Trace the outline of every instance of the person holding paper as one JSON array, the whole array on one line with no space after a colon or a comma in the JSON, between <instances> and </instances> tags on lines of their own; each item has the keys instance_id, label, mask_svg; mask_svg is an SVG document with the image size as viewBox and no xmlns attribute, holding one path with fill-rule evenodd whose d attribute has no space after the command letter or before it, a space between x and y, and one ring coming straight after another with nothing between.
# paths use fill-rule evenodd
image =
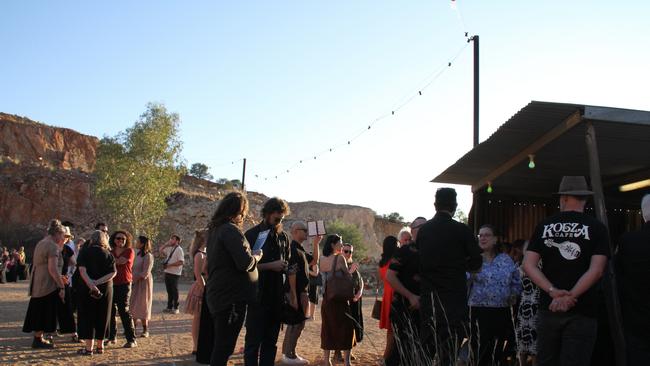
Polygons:
<instances>
[{"instance_id":1,"label":"person holding paper","mask_svg":"<svg viewBox=\"0 0 650 366\"><path fill-rule=\"evenodd\" d=\"M214 330L213 343L210 358L210 364L214 366L225 366L233 352L246 315L247 303L254 302L258 277L258 263L262 256L262 251L251 251L251 248L242 231L243 221L248 212L248 200L239 192L231 192L222 199L209 224L207 248L208 278L205 291L206 303L212 318ZM200 347L197 352L201 354Z\"/></svg>"},{"instance_id":2,"label":"person holding paper","mask_svg":"<svg viewBox=\"0 0 650 366\"><path fill-rule=\"evenodd\" d=\"M282 310L284 302L284 280L291 254L289 236L283 231L282 220L290 211L288 203L282 199L275 197L265 202L261 211L263 221L246 232L246 239L251 243L256 243L255 247L263 251L264 255L258 265L259 275L257 300L249 305L246 321L246 330L244 357L245 366L269 366L274 365L277 349L276 345L280 331Z\"/></svg>"},{"instance_id":3,"label":"person holding paper","mask_svg":"<svg viewBox=\"0 0 650 366\"><path fill-rule=\"evenodd\" d=\"M291 259L288 266L296 271L290 271L288 275L289 291L288 296L290 306L306 315L308 307L309 266L314 265L318 263L319 253L318 247L322 237L319 235L314 237L313 245L314 255L308 254L301 244L308 239L307 226L304 221L296 221L291 226ZM296 353L296 348L297 342L305 326L304 319L301 323L292 325L287 325L284 339L282 347L282 360L283 364L290 365L307 364L309 362Z\"/></svg>"}]
</instances>

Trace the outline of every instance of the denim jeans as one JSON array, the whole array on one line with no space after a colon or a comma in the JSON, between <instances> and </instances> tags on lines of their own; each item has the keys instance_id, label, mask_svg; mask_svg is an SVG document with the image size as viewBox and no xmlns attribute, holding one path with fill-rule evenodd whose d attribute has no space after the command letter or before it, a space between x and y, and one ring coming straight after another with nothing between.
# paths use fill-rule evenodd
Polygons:
<instances>
[{"instance_id":1,"label":"denim jeans","mask_svg":"<svg viewBox=\"0 0 650 366\"><path fill-rule=\"evenodd\" d=\"M541 309L538 314L537 366L589 366L597 334L597 319L573 312L563 313L556 313Z\"/></svg>"}]
</instances>

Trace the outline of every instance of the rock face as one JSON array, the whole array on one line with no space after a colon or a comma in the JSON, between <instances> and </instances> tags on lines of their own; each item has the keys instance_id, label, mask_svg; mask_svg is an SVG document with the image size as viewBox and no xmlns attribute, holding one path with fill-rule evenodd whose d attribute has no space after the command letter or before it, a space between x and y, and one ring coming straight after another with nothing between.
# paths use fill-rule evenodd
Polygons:
<instances>
[{"instance_id":1,"label":"rock face","mask_svg":"<svg viewBox=\"0 0 650 366\"><path fill-rule=\"evenodd\" d=\"M30 255L30 246L40 239L49 220L55 217L75 223L75 232L79 235L92 229L101 216L96 210L92 195L93 178L91 174L95 166L96 151L99 141L96 137L81 134L69 129L52 127L18 116L0 113L0 238L4 244L13 247L24 244ZM178 191L167 199L168 210L161 222L161 241L169 234L176 233L183 238L183 246L187 253L195 231L206 227L220 200L227 192L219 184L187 176L182 178ZM292 213L287 218L287 226L294 220L324 219L327 224L337 219L358 226L369 248L368 255L378 257L381 252L381 242L386 235L396 235L402 225L379 218L371 209L362 207L309 201L290 204ZM246 219L246 229L261 221L260 213L261 207L268 197L255 192L247 192L251 213Z\"/></svg>"}]
</instances>

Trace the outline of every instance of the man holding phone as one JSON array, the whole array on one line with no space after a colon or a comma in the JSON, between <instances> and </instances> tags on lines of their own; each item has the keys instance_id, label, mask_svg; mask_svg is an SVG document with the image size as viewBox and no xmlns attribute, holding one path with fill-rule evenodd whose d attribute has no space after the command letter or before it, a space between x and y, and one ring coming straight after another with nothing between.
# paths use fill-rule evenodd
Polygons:
<instances>
[{"instance_id":1,"label":"man holding phone","mask_svg":"<svg viewBox=\"0 0 650 366\"><path fill-rule=\"evenodd\" d=\"M280 198L274 197L265 202L261 211L263 221L245 233L246 238L249 243L254 243L254 250L263 250L264 255L257 266L259 273L257 301L249 305L247 314L244 358L245 366L259 366L274 365L277 349L276 345L281 325L281 313L284 300L284 280L290 258L290 243L289 236L283 231L282 220L290 212L288 203Z\"/></svg>"}]
</instances>

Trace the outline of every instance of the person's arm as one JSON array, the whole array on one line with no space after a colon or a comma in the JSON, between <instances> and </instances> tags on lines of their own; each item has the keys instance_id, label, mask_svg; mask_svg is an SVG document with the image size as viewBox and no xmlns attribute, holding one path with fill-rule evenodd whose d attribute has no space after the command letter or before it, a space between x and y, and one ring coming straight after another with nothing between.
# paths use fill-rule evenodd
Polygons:
<instances>
[{"instance_id":1,"label":"person's arm","mask_svg":"<svg viewBox=\"0 0 650 366\"><path fill-rule=\"evenodd\" d=\"M469 228L466 228L465 233L465 237L464 241L466 254L466 262L467 272L474 273L480 272L482 265L483 261L480 249L472 232Z\"/></svg>"},{"instance_id":2,"label":"person's arm","mask_svg":"<svg viewBox=\"0 0 650 366\"><path fill-rule=\"evenodd\" d=\"M386 274L386 281L390 284L394 291L396 291L401 295L408 300L412 309L419 309L419 299L420 297L414 294L405 287L401 282L397 276L398 272L389 268Z\"/></svg>"},{"instance_id":3,"label":"person's arm","mask_svg":"<svg viewBox=\"0 0 650 366\"><path fill-rule=\"evenodd\" d=\"M163 257L165 257L169 254L165 253L165 249L169 247L171 243L167 242L161 246L158 250L160 256Z\"/></svg>"},{"instance_id":4,"label":"person's arm","mask_svg":"<svg viewBox=\"0 0 650 366\"><path fill-rule=\"evenodd\" d=\"M288 275L288 279L290 291L289 298L290 306L294 308L294 309L298 309L298 301L296 287L296 273L293 273Z\"/></svg>"},{"instance_id":5,"label":"person's arm","mask_svg":"<svg viewBox=\"0 0 650 366\"><path fill-rule=\"evenodd\" d=\"M193 267L194 271L194 275L196 280L201 286L205 286L205 281L202 275L202 271L203 263L202 255L201 253L197 253L194 257L194 263Z\"/></svg>"},{"instance_id":6,"label":"person's arm","mask_svg":"<svg viewBox=\"0 0 650 366\"><path fill-rule=\"evenodd\" d=\"M58 256L49 256L48 259L48 271L50 275L54 280L56 284L59 291L58 292L59 297L63 300L65 296L64 290L65 286L64 282L57 265L58 260Z\"/></svg>"},{"instance_id":7,"label":"person's arm","mask_svg":"<svg viewBox=\"0 0 650 366\"><path fill-rule=\"evenodd\" d=\"M208 264L207 257L203 259L202 266L202 273L204 273L204 281L208 276Z\"/></svg>"},{"instance_id":8,"label":"person's arm","mask_svg":"<svg viewBox=\"0 0 650 366\"><path fill-rule=\"evenodd\" d=\"M149 253L147 253L144 258L145 262L143 267L144 267L142 275L142 279L144 280L149 278L152 276L152 272L154 263L154 259L153 254Z\"/></svg>"},{"instance_id":9,"label":"person's arm","mask_svg":"<svg viewBox=\"0 0 650 366\"><path fill-rule=\"evenodd\" d=\"M91 292L99 292L99 291L93 280L88 276L87 272L86 267L82 265L82 266L79 267L79 272L82 279Z\"/></svg>"},{"instance_id":10,"label":"person's arm","mask_svg":"<svg viewBox=\"0 0 650 366\"><path fill-rule=\"evenodd\" d=\"M591 258L590 265L587 271L583 274L570 291L571 295L578 298L593 286L602 276L605 270L607 262L607 257L604 255L593 255Z\"/></svg>"},{"instance_id":11,"label":"person's arm","mask_svg":"<svg viewBox=\"0 0 650 366\"><path fill-rule=\"evenodd\" d=\"M249 246L245 245L246 241L243 233L233 230L224 230L223 235L224 235L223 242L224 247L231 256L237 269L241 271L253 271L261 258L261 253L258 255L254 255L251 251Z\"/></svg>"},{"instance_id":12,"label":"person's arm","mask_svg":"<svg viewBox=\"0 0 650 366\"><path fill-rule=\"evenodd\" d=\"M552 284L538 267L540 257L539 253L529 250L527 250L524 256L523 265L524 271L531 280L541 289L549 294L553 299L569 295L571 294L565 289L555 289Z\"/></svg>"},{"instance_id":13,"label":"person's arm","mask_svg":"<svg viewBox=\"0 0 650 366\"><path fill-rule=\"evenodd\" d=\"M118 272L114 271L103 276L98 279L93 281L95 285L100 285L108 282L113 279L116 275L116 273Z\"/></svg>"},{"instance_id":14,"label":"person's arm","mask_svg":"<svg viewBox=\"0 0 650 366\"><path fill-rule=\"evenodd\" d=\"M309 265L317 265L319 261L320 254L319 243L321 242L323 235L319 235L314 237L312 248L312 259Z\"/></svg>"}]
</instances>

